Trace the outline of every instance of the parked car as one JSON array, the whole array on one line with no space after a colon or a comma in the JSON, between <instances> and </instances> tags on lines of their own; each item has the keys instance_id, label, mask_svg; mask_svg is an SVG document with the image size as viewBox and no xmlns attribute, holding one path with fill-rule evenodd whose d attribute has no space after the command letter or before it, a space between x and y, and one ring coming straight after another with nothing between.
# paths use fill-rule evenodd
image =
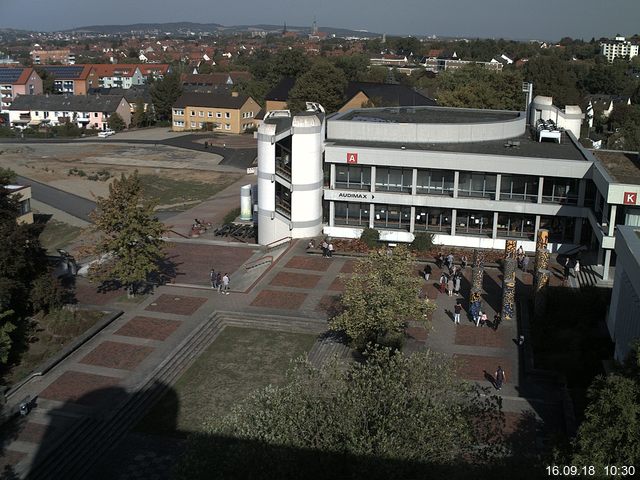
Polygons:
<instances>
[{"instance_id":1,"label":"parked car","mask_svg":"<svg viewBox=\"0 0 640 480\"><path fill-rule=\"evenodd\" d=\"M107 138L107 137L115 134L115 131L113 130L109 129L107 130L101 131L98 133L98 137L101 138Z\"/></svg>"}]
</instances>

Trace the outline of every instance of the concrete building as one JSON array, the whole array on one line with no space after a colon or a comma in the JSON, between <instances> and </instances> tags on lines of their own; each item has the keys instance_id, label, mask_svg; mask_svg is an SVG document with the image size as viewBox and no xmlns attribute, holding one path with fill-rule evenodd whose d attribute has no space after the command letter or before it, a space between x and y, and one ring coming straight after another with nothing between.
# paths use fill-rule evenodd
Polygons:
<instances>
[{"instance_id":1,"label":"concrete building","mask_svg":"<svg viewBox=\"0 0 640 480\"><path fill-rule=\"evenodd\" d=\"M38 95L43 93L43 86L41 78L33 68L0 68L0 113L6 113L14 100L19 95Z\"/></svg>"},{"instance_id":2,"label":"concrete building","mask_svg":"<svg viewBox=\"0 0 640 480\"><path fill-rule=\"evenodd\" d=\"M17 219L18 224L19 223L33 224L34 220L30 202L32 197L31 186L19 185L6 185L5 187L19 203L19 215Z\"/></svg>"},{"instance_id":3,"label":"concrete building","mask_svg":"<svg viewBox=\"0 0 640 480\"><path fill-rule=\"evenodd\" d=\"M260 110L260 105L247 95L240 95L235 92L229 95L219 94L197 93L188 92L182 95L175 103L172 110L172 130L177 131L211 129L235 134L242 133L255 126L255 118Z\"/></svg>"},{"instance_id":4,"label":"concrete building","mask_svg":"<svg viewBox=\"0 0 640 480\"><path fill-rule=\"evenodd\" d=\"M45 50L32 50L30 53L34 65L42 65L55 63L59 63L65 65L71 65L75 64L75 54L69 49Z\"/></svg>"},{"instance_id":5,"label":"concrete building","mask_svg":"<svg viewBox=\"0 0 640 480\"><path fill-rule=\"evenodd\" d=\"M89 88L92 77L89 76L93 71L92 65L42 65L41 69L45 71L54 78L54 89L55 93L64 93L76 95L86 95Z\"/></svg>"},{"instance_id":6,"label":"concrete building","mask_svg":"<svg viewBox=\"0 0 640 480\"><path fill-rule=\"evenodd\" d=\"M613 62L617 58L621 58L629 60L638 55L640 46L638 44L634 44L628 41L622 36L616 36L615 39L600 44L601 48L601 54L606 56L609 62Z\"/></svg>"},{"instance_id":7,"label":"concrete building","mask_svg":"<svg viewBox=\"0 0 640 480\"><path fill-rule=\"evenodd\" d=\"M325 111L320 105L308 103L306 112L294 115L287 111L273 111L267 114L257 133L258 144L258 240L260 244L267 245L288 237L299 238L317 236L322 230L323 142L325 135Z\"/></svg>"},{"instance_id":8,"label":"concrete building","mask_svg":"<svg viewBox=\"0 0 640 480\"><path fill-rule=\"evenodd\" d=\"M615 344L614 358L621 363L631 351L632 341L640 339L640 278L640 226L619 226L618 230L615 251L618 258L607 324L611 337Z\"/></svg>"},{"instance_id":9,"label":"concrete building","mask_svg":"<svg viewBox=\"0 0 640 480\"><path fill-rule=\"evenodd\" d=\"M403 107L356 109L335 114L326 119L326 137L318 125L314 134L296 127L297 116L279 112L266 118L258 133L258 210L264 212L260 219L278 220L278 228L259 228L259 242L266 245L287 233L293 237L307 236L318 228L314 206L302 222L298 214L307 204L298 205L297 185L288 177L298 168L307 169L313 178L304 177L303 192L322 179L322 228L325 236L358 238L365 227L379 229L382 241L411 242L419 232L433 233L435 243L454 246L503 249L506 239L516 238L525 250L533 251L535 235L540 228L549 229L551 251L564 252L587 248L590 261L605 280L609 280L615 257L616 225L640 225L640 169L634 153L585 150L578 141L583 114L576 105L558 109L545 97L536 97L529 107L529 122L525 112L499 111L434 107ZM304 144L323 145L322 173L317 172L316 157L292 152L297 138L304 139ZM319 118L317 113L307 112L301 116Z\"/></svg>"}]
</instances>

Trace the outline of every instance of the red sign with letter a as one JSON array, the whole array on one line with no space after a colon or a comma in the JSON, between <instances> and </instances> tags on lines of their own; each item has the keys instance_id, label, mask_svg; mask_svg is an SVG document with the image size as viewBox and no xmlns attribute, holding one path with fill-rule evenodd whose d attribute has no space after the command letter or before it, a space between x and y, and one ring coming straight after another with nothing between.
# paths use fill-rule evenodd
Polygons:
<instances>
[{"instance_id":1,"label":"red sign with letter a","mask_svg":"<svg viewBox=\"0 0 640 480\"><path fill-rule=\"evenodd\" d=\"M634 192L625 192L624 195L623 203L626 205L636 205L637 203L637 196L638 194Z\"/></svg>"},{"instance_id":2,"label":"red sign with letter a","mask_svg":"<svg viewBox=\"0 0 640 480\"><path fill-rule=\"evenodd\" d=\"M356 153L347 153L347 163L350 164L357 164L358 162L358 154Z\"/></svg>"}]
</instances>

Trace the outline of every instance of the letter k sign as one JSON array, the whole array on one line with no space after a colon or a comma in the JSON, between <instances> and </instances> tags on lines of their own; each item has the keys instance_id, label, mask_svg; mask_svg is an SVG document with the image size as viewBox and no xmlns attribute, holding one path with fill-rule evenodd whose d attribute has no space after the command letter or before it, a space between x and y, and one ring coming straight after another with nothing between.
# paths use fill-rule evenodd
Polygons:
<instances>
[{"instance_id":1,"label":"letter k sign","mask_svg":"<svg viewBox=\"0 0 640 480\"><path fill-rule=\"evenodd\" d=\"M624 198L623 203L626 205L636 205L637 201L637 193L635 192L625 192L624 194Z\"/></svg>"}]
</instances>

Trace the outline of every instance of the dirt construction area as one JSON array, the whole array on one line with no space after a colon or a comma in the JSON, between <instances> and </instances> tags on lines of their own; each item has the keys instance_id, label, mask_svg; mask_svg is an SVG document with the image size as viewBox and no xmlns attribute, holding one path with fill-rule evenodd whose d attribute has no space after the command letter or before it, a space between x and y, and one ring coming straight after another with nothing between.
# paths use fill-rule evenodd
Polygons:
<instances>
[{"instance_id":1,"label":"dirt construction area","mask_svg":"<svg viewBox=\"0 0 640 480\"><path fill-rule=\"evenodd\" d=\"M218 166L223 157L212 153L192 151L163 145L147 145L101 144L87 143L52 144L0 144L0 167L9 168L21 176L29 178L92 200L97 196L107 196L109 184L123 173L130 174L137 170L144 179L142 184L165 185L171 182L195 186L215 186L214 190L218 190L236 180L243 172L227 167ZM176 199L167 194L164 199L161 191L156 196L161 205L166 206L183 203L193 203L193 199Z\"/></svg>"}]
</instances>

